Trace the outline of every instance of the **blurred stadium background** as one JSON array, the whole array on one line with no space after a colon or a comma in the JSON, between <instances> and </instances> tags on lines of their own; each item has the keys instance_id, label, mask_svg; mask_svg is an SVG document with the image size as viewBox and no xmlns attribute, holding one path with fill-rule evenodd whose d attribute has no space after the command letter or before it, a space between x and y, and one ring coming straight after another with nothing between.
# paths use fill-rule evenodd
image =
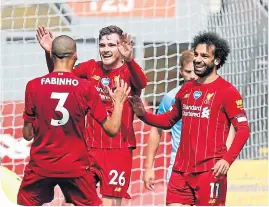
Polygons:
<instances>
[{"instance_id":1,"label":"blurred stadium background","mask_svg":"<svg viewBox=\"0 0 269 207\"><path fill-rule=\"evenodd\" d=\"M1 165L7 167L21 176L28 159L30 144L22 139L21 133L24 92L26 83L31 79L47 73L44 54L35 37L36 26L42 25L52 30L56 35L67 34L75 38L78 45L79 63L92 58L99 59L98 50L98 32L103 26L116 25L134 36L135 43L135 58L144 69L149 79L148 85L142 95L151 110L155 112L163 95L179 83L179 55L185 49L189 49L193 35L202 30L215 31L228 40L231 46L232 50L228 63L219 71L224 77L238 88L243 96L251 127L251 135L239 158L233 165L229 173L227 205L268 205L268 2L263 0L117 0L15 0L1 0L1 77L0 94L1 98L0 113L0 149ZM170 136L168 132L164 134L155 163L156 175L156 184L155 191L151 192L144 189L142 179L147 139L150 128L136 119L135 124L138 147L134 152L132 178L130 190L133 199L124 201L124 205L164 205L166 188L165 181L166 169L169 163L170 149ZM60 196L54 205L60 204L61 200Z\"/></svg>"}]
</instances>

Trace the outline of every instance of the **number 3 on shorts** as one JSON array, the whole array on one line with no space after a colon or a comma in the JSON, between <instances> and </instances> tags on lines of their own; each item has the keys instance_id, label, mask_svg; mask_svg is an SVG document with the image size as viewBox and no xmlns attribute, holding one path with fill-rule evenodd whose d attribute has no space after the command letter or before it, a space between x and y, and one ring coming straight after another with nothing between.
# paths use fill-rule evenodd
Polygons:
<instances>
[{"instance_id":1,"label":"number 3 on shorts","mask_svg":"<svg viewBox=\"0 0 269 207\"><path fill-rule=\"evenodd\" d=\"M219 192L219 183L210 183L210 198L214 198L218 198ZM215 197L214 196L215 193Z\"/></svg>"},{"instance_id":2,"label":"number 3 on shorts","mask_svg":"<svg viewBox=\"0 0 269 207\"><path fill-rule=\"evenodd\" d=\"M124 186L125 182L125 180L124 176L125 172L124 171L119 175L118 171L116 170L111 170L109 174L110 176L113 175L112 179L110 180L109 184L113 185L117 185L119 184L120 186Z\"/></svg>"}]
</instances>

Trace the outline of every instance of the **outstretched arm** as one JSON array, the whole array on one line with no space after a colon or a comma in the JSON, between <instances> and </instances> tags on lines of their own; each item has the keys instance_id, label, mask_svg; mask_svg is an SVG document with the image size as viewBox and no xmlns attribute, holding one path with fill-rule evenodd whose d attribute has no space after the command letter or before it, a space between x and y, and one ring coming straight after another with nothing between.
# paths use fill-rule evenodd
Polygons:
<instances>
[{"instance_id":1,"label":"outstretched arm","mask_svg":"<svg viewBox=\"0 0 269 207\"><path fill-rule=\"evenodd\" d=\"M135 88L142 89L144 89L147 85L147 78L142 68L136 63L134 59L130 59L132 60L128 62L126 61L130 72L131 74L131 81Z\"/></svg>"},{"instance_id":2,"label":"outstretched arm","mask_svg":"<svg viewBox=\"0 0 269 207\"><path fill-rule=\"evenodd\" d=\"M102 125L102 126L107 133L111 136L113 137L118 133L120 129L122 116L122 112L124 104L127 99L130 92L131 88L127 86L127 82L126 84L122 79L119 84L119 82L117 82L116 88L114 92L110 89L108 88L110 96L112 99L114 106L113 112L111 117L108 116L106 120Z\"/></svg>"},{"instance_id":3,"label":"outstretched arm","mask_svg":"<svg viewBox=\"0 0 269 207\"><path fill-rule=\"evenodd\" d=\"M118 49L128 66L131 76L131 81L133 86L138 89L142 89L146 87L147 83L147 78L141 67L137 64L133 58L133 42L131 38L131 35L127 35L126 33L123 33L122 37L120 42L118 42Z\"/></svg>"},{"instance_id":4,"label":"outstretched arm","mask_svg":"<svg viewBox=\"0 0 269 207\"><path fill-rule=\"evenodd\" d=\"M47 67L49 71L50 74L52 72L54 68L54 64L50 56L50 53L49 53L45 51L45 54Z\"/></svg>"},{"instance_id":5,"label":"outstretched arm","mask_svg":"<svg viewBox=\"0 0 269 207\"><path fill-rule=\"evenodd\" d=\"M49 72L52 72L54 67L53 61L52 60L50 56L50 52L52 47L52 42L54 38L53 33L49 30L45 29L43 26L39 26L37 29L36 38L38 39L39 43L41 46L45 51L45 53L46 61Z\"/></svg>"},{"instance_id":6,"label":"outstretched arm","mask_svg":"<svg viewBox=\"0 0 269 207\"><path fill-rule=\"evenodd\" d=\"M150 113L151 112L146 112L143 104L141 98L135 95L135 96L130 97L129 100L132 106L133 110L139 119L140 119L147 124L163 129L169 129L173 127L181 118L182 114L181 107L179 101L176 101L175 105L174 103L172 107L172 108L169 112L162 114L158 114L158 115Z\"/></svg>"},{"instance_id":7,"label":"outstretched arm","mask_svg":"<svg viewBox=\"0 0 269 207\"><path fill-rule=\"evenodd\" d=\"M38 39L39 43L41 46L45 51L45 53L46 61L49 72L52 72L54 68L54 64L52 59L50 55L51 47L52 49L52 44L54 37L53 33L49 30L43 27L44 26L39 26L37 30L36 37ZM79 77L87 79L87 71L88 69L93 67L92 65L94 61L91 61L90 59L90 61L80 64L77 65L73 71L74 74Z\"/></svg>"},{"instance_id":8,"label":"outstretched arm","mask_svg":"<svg viewBox=\"0 0 269 207\"><path fill-rule=\"evenodd\" d=\"M114 108L111 117L107 115L107 111L102 103L101 99L95 88L91 83L92 82L86 82L89 84L88 105L91 114L94 118L96 120L101 124L104 130L109 136L114 137L119 131L121 126L122 112L124 105L124 104L127 99L131 89L122 79L119 84L119 82L117 82L116 88L114 92L109 88L107 86L107 89L113 102Z\"/></svg>"}]
</instances>

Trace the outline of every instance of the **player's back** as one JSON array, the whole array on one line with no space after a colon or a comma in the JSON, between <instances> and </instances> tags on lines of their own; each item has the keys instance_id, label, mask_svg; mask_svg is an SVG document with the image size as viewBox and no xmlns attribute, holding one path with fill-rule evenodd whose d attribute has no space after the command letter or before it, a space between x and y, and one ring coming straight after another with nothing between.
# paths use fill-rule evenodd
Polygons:
<instances>
[{"instance_id":1,"label":"player's back","mask_svg":"<svg viewBox=\"0 0 269 207\"><path fill-rule=\"evenodd\" d=\"M84 138L85 118L88 108L89 91L92 88L90 83L85 80L77 78L75 75L67 72L53 72L45 76L29 81L32 100L33 104L32 104L36 119L34 123L34 131L35 135L31 150L31 158L29 164L32 169L41 175L54 177L59 175L60 177L77 176L81 175L89 165L87 157L86 147ZM94 99L95 97L89 97Z\"/></svg>"}]
</instances>

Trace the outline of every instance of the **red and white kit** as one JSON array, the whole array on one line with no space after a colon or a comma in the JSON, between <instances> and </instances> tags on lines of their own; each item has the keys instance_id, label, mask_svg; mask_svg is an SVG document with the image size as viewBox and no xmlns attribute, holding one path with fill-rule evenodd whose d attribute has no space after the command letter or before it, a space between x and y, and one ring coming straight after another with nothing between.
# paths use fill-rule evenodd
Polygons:
<instances>
[{"instance_id":1,"label":"red and white kit","mask_svg":"<svg viewBox=\"0 0 269 207\"><path fill-rule=\"evenodd\" d=\"M61 188L67 202L77 205L99 205L102 203L97 194L93 175L90 170L90 166L85 139L85 117L88 111L99 124L103 122L107 119L107 114L97 92L89 81L78 78L71 73L65 72L53 72L47 75L28 82L26 89L25 100L25 110L23 116L25 121L33 123L35 137L31 147L29 164L26 167L23 180L18 195L18 203L22 205L29 205L36 206L49 202L53 199L54 187L58 184Z\"/></svg>"},{"instance_id":2,"label":"red and white kit","mask_svg":"<svg viewBox=\"0 0 269 207\"><path fill-rule=\"evenodd\" d=\"M130 198L127 192L130 183L130 179L132 164L132 150L136 148L136 142L133 125L134 114L131 106L127 100L124 106L122 116L122 123L120 131L116 136L112 138L105 133L101 126L92 116L88 115L87 117L86 132L87 144L89 152L91 158L95 157L92 161L92 171L96 174L97 182L101 180L100 191L102 195L123 198ZM108 114L111 115L113 110L113 104L106 87L115 88L116 82L123 79L131 88L131 95L140 95L142 89L147 85L147 79L141 67L133 60L129 63L125 63L119 68L111 70L104 70L100 61L90 60L77 65L73 71L74 74L80 77L91 81L100 96ZM118 159L118 163L114 161ZM124 178L125 182L121 182Z\"/></svg>"},{"instance_id":3,"label":"red and white kit","mask_svg":"<svg viewBox=\"0 0 269 207\"><path fill-rule=\"evenodd\" d=\"M148 123L152 124L157 127L164 126L168 128L172 127L182 117L182 123L181 142L177 154L171 178L168 185L167 200L167 204L172 203L178 203L192 205L225 205L227 186L226 176L215 178L212 173L212 169L218 160L224 159L231 165L238 155L249 137L249 127L241 96L235 87L220 76L216 80L208 84L200 84L195 81L186 82L176 96L176 101L169 113L156 116L146 113L143 119ZM236 131L235 137L230 149L227 151L226 143L231 123L232 123Z\"/></svg>"}]
</instances>

